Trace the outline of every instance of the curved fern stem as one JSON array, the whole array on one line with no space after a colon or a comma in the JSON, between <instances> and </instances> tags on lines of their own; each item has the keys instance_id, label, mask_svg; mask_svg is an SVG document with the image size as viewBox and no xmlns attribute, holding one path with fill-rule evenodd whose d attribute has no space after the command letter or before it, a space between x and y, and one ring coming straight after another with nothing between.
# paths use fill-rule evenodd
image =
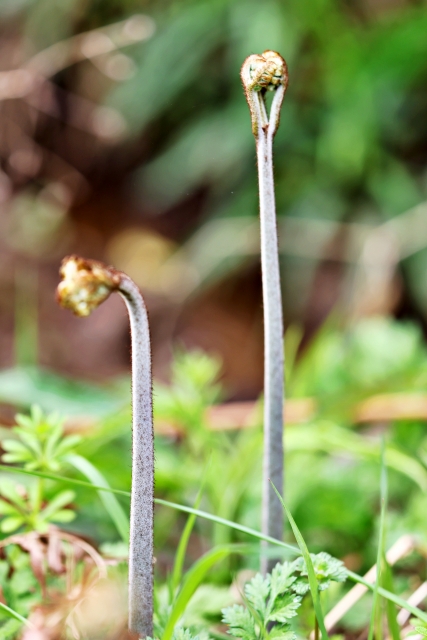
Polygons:
<instances>
[{"instance_id":1,"label":"curved fern stem","mask_svg":"<svg viewBox=\"0 0 427 640\"><path fill-rule=\"evenodd\" d=\"M125 274L96 261L82 259L76 256L71 256L63 260L60 273L63 279L58 287L57 294L59 303L79 316L87 316L114 291L118 292L123 298L126 304L130 321L132 348L132 408L133 412L132 481L130 518L129 575L129 630L144 637L153 635L153 533L154 467L154 446L152 401L151 347L147 311L143 298L136 284Z\"/></svg>"}]
</instances>

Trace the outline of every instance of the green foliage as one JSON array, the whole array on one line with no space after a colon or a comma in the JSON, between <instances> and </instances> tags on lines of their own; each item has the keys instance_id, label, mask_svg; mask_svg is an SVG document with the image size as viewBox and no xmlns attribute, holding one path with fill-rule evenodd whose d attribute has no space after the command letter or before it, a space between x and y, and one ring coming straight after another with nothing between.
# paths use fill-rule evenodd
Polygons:
<instances>
[{"instance_id":1,"label":"green foliage","mask_svg":"<svg viewBox=\"0 0 427 640\"><path fill-rule=\"evenodd\" d=\"M73 520L76 513L68 507L75 497L75 492L68 490L60 491L50 500L46 506L41 507L43 497L40 494L40 482L32 484L27 492L23 486L20 491L12 482L2 481L0 504L0 516L4 516L0 519L0 530L7 535L24 526L28 530L47 531L49 523L67 523Z\"/></svg>"},{"instance_id":2,"label":"green foliage","mask_svg":"<svg viewBox=\"0 0 427 640\"><path fill-rule=\"evenodd\" d=\"M16 632L20 630L24 620L28 615L32 607L41 601L41 590L40 585L33 573L30 562L29 554L22 551L18 545L9 545L5 550L5 559L0 561L0 588L4 598L9 608L14 612L21 616L21 620L11 619L10 613L0 608L0 637L3 640L3 632L5 639L15 637Z\"/></svg>"},{"instance_id":3,"label":"green foliage","mask_svg":"<svg viewBox=\"0 0 427 640\"><path fill-rule=\"evenodd\" d=\"M223 610L223 622L228 624L230 634L243 640L253 640L273 638L284 638L288 640L295 640L297 636L291 628L290 622L297 614L302 598L310 589L307 577L308 573L304 558L300 557L293 562L278 563L271 573L264 578L261 574L257 574L244 588L244 601L246 606L236 605ZM348 575L342 563L324 552L317 555L311 555L319 590L326 590L332 581L344 582Z\"/></svg>"},{"instance_id":4,"label":"green foliage","mask_svg":"<svg viewBox=\"0 0 427 640\"><path fill-rule=\"evenodd\" d=\"M327 323L319 332L294 370L290 387L292 395L301 396L314 396L319 399L322 410L327 411L330 416L338 413L339 417L348 417L343 405L351 406L357 400L371 394L384 392L424 389L427 378L427 353L420 328L412 323L400 323L388 318L377 318L364 320L344 331Z\"/></svg>"},{"instance_id":5,"label":"green foliage","mask_svg":"<svg viewBox=\"0 0 427 640\"><path fill-rule=\"evenodd\" d=\"M220 361L204 352L196 350L188 352L176 351L172 366L170 386L166 387L157 383L155 387L155 415L160 419L169 420L188 431L195 430L203 430L205 422L205 409L218 400L220 393L220 388L216 381L220 371Z\"/></svg>"},{"instance_id":6,"label":"green foliage","mask_svg":"<svg viewBox=\"0 0 427 640\"><path fill-rule=\"evenodd\" d=\"M1 459L8 463L21 463L26 471L40 470L40 472L59 471L66 462L66 458L81 440L79 436L63 436L63 420L54 414L46 416L37 405L32 407L30 416L19 414L15 417L19 426L11 428L17 439L3 439L2 446L6 452ZM75 498L75 492L68 490L61 490L52 495L46 496L44 479L40 478L27 488L18 486L7 480L2 481L0 492L0 530L4 533L8 534L24 526L27 530L47 531L50 522L67 523L74 519L75 515L74 511L68 508Z\"/></svg>"},{"instance_id":7,"label":"green foliage","mask_svg":"<svg viewBox=\"0 0 427 640\"><path fill-rule=\"evenodd\" d=\"M315 553L324 549L339 557L356 551L361 573L374 563L378 536L378 472L381 448L379 438L349 429L352 424L349 410L355 401L372 393L423 388L427 360L418 329L412 325L376 319L357 324L343 337L338 329L324 329L291 369L289 387L294 395L312 395L319 404L319 420L287 430L288 472L287 492L292 511L309 548ZM261 430L256 428L233 432L211 432L207 427L206 411L223 393L217 382L219 364L204 354L177 352L170 386L157 385L155 416L177 427L180 437L156 436L156 547L162 549L161 562L171 568L184 522L178 511L170 509L168 501L193 505L203 477L204 487L199 513L207 513L206 518L197 518L187 530L188 552L192 564L200 546L211 548L234 541L244 541L258 529ZM10 497L1 494L7 510L20 505L26 519L20 526L33 529L35 508L39 502L37 527L42 530L55 518L48 510L44 521L40 513L71 484L76 493L73 503L78 504L79 518L72 527L103 545L117 539L117 530L111 525L113 513L120 527L125 524L130 476L130 438L129 413L121 412L105 419L79 443L79 452L88 458L91 468L71 463L79 460L73 452L63 455L54 446L52 458L34 454L34 460L22 459L22 481L10 483L4 474L0 483ZM233 602L227 589L230 565L233 571L257 565L257 557L228 556L219 563L204 559L206 571L195 566L192 580L186 584L189 560L181 554L178 574L182 576L173 588L160 579L155 588L159 602L156 614L155 636L160 639L175 607L173 634L181 627L202 638L207 628L219 622L219 611ZM424 423L408 421L390 426L385 461L388 467L391 502L390 527L387 549L402 532L424 535L426 524L424 492L427 486L424 454L427 450ZM310 555L318 591L344 575L343 565L324 551ZM311 629L313 612L310 602L305 603L289 621L286 600L274 627L292 625L285 633L305 635L300 629ZM393 583L385 573L378 594L386 597L389 628L406 586L400 577ZM294 565L293 583L289 589L291 604L308 592L308 571L301 557ZM123 516L94 498L93 485L101 495L113 495L107 487L115 487ZM24 425L30 435L38 423L44 452L55 420L46 420L50 427L30 417L33 426ZM327 608L343 592L338 584L321 603ZM6 603L24 616L28 614L8 592ZM10 528L23 513L2 513L2 524L11 516ZM257 619L254 606L247 599L244 609ZM266 598L255 606L267 609L270 600ZM399 361L391 353L395 344L399 345ZM78 468L90 482L73 476ZM9 428L0 434L11 441ZM375 352L376 362L370 365L370 352ZM35 461L35 471L26 467ZM241 620L247 627L247 612ZM15 432L16 442L21 442L20 434ZM254 600L261 593L253 589ZM50 463L60 465L55 472ZM71 511L67 504L59 510Z\"/></svg>"},{"instance_id":8,"label":"green foliage","mask_svg":"<svg viewBox=\"0 0 427 640\"><path fill-rule=\"evenodd\" d=\"M230 634L243 640L255 640L259 638L284 637L289 640L293 640L297 637L290 629L290 620L296 616L302 598L290 589L296 578L293 574L295 568L291 563L277 564L272 573L263 578L259 573L244 587L244 598L246 606L236 605L223 610L223 620L229 627ZM271 622L276 622L271 635L268 630Z\"/></svg>"},{"instance_id":9,"label":"green foliage","mask_svg":"<svg viewBox=\"0 0 427 640\"><path fill-rule=\"evenodd\" d=\"M415 619L411 619L411 623L414 628L412 632L408 634L409 636L418 634L422 636L427 638L427 624L421 624L419 620Z\"/></svg>"},{"instance_id":10,"label":"green foliage","mask_svg":"<svg viewBox=\"0 0 427 640\"><path fill-rule=\"evenodd\" d=\"M16 440L8 439L2 440L2 447L7 452L2 458L5 463L22 463L25 469L57 472L61 469L66 457L82 439L78 435L64 436L63 424L64 420L55 414L45 416L39 406L33 405L31 409L31 416L19 414L15 418L19 426L12 428L12 432L17 436Z\"/></svg>"},{"instance_id":11,"label":"green foliage","mask_svg":"<svg viewBox=\"0 0 427 640\"><path fill-rule=\"evenodd\" d=\"M325 552L321 552L317 554L310 554L316 579L318 584L319 591L324 591L330 586L331 582L344 582L347 578L347 572L343 562L331 556ZM308 574L306 563L302 556L295 563L295 568L300 572L301 578L299 578L293 587L296 593L303 595L309 591Z\"/></svg>"}]
</instances>

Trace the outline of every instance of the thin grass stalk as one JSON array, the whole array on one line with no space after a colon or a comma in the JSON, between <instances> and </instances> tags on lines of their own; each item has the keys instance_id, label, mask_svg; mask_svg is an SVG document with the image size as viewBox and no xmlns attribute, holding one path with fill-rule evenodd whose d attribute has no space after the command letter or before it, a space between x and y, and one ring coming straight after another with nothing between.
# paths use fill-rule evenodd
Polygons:
<instances>
[{"instance_id":1,"label":"thin grass stalk","mask_svg":"<svg viewBox=\"0 0 427 640\"><path fill-rule=\"evenodd\" d=\"M283 496L284 470L283 429L284 401L284 366L283 321L274 184L273 161L273 139L279 125L280 111L287 85L287 67L282 57L275 52L265 51L262 56L256 55L249 56L242 66L241 77L251 114L252 128L256 141L259 190L264 326L264 449L263 472L262 531L266 535L280 540L283 536L283 512L275 497L270 480ZM264 574L273 568L276 559L261 558L261 569ZM273 90L274 94L269 118L265 107L265 94L267 90Z\"/></svg>"}]
</instances>

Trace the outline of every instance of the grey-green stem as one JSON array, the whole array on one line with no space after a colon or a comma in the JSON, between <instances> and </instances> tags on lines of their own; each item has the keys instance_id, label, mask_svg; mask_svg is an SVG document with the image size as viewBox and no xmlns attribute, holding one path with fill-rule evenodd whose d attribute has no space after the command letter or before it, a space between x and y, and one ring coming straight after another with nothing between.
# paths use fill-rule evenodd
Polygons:
<instances>
[{"instance_id":1,"label":"grey-green stem","mask_svg":"<svg viewBox=\"0 0 427 640\"><path fill-rule=\"evenodd\" d=\"M154 478L154 444L152 402L151 349L147 310L139 289L129 277L122 275L118 291L125 300L130 320L132 348L132 430L132 482L130 516L129 581L129 629L143 637L153 637L153 576Z\"/></svg>"},{"instance_id":2,"label":"grey-green stem","mask_svg":"<svg viewBox=\"0 0 427 640\"><path fill-rule=\"evenodd\" d=\"M287 70L285 61L275 52L267 51L260 55L249 56L243 65L241 76L251 114L252 127L256 142L258 167L261 239L261 253L264 319L264 450L263 473L262 534L281 540L283 535L283 509L272 488L272 482L282 495L284 458L283 441L284 391L284 359L282 307L273 168L273 139L279 125L280 110L287 84ZM273 90L274 94L269 118L265 106L265 90ZM272 569L277 560L262 557L261 569L264 573Z\"/></svg>"},{"instance_id":3,"label":"grey-green stem","mask_svg":"<svg viewBox=\"0 0 427 640\"><path fill-rule=\"evenodd\" d=\"M61 305L72 310L76 315L87 316L109 296L111 292L116 291L122 296L126 304L130 321L132 348L132 408L133 412L132 425L132 480L130 524L129 573L129 630L142 637L153 636L153 572L154 442L152 404L151 350L148 317L144 301L137 285L126 275L98 262L71 256L64 260L61 269L62 281L58 287L57 296Z\"/></svg>"}]
</instances>

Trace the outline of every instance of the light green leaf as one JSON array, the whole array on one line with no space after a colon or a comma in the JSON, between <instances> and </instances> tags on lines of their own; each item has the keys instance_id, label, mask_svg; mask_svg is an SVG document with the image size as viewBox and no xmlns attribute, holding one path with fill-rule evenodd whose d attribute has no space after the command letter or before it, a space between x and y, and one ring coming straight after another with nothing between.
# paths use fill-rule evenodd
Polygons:
<instances>
[{"instance_id":1,"label":"light green leaf","mask_svg":"<svg viewBox=\"0 0 427 640\"><path fill-rule=\"evenodd\" d=\"M0 515L8 515L12 514L21 516L21 514L17 508L13 505L1 499L0 500Z\"/></svg>"},{"instance_id":2,"label":"light green leaf","mask_svg":"<svg viewBox=\"0 0 427 640\"><path fill-rule=\"evenodd\" d=\"M289 593L276 599L276 604L272 612L267 619L270 621L275 621L284 624L288 622L292 618L297 615L297 610L300 606L301 602L301 597L292 593Z\"/></svg>"},{"instance_id":3,"label":"light green leaf","mask_svg":"<svg viewBox=\"0 0 427 640\"><path fill-rule=\"evenodd\" d=\"M28 449L25 445L18 441L18 440L7 439L2 441L2 447L5 451L12 452L23 452L27 454L28 453Z\"/></svg>"},{"instance_id":4,"label":"light green leaf","mask_svg":"<svg viewBox=\"0 0 427 640\"><path fill-rule=\"evenodd\" d=\"M246 584L244 590L246 598L250 606L254 608L256 612L260 615L262 620L264 620L266 613L266 601L270 593L270 576L268 576L264 579L262 575L258 573L251 581Z\"/></svg>"},{"instance_id":5,"label":"light green leaf","mask_svg":"<svg viewBox=\"0 0 427 640\"><path fill-rule=\"evenodd\" d=\"M240 638L243 640L255 640L259 637L256 629L254 620L249 611L244 607L240 605L234 605L234 606L226 608L222 611L223 616L222 620L229 626L229 633L235 637Z\"/></svg>"},{"instance_id":6,"label":"light green leaf","mask_svg":"<svg viewBox=\"0 0 427 640\"><path fill-rule=\"evenodd\" d=\"M61 510L57 512L49 518L54 522L63 523L67 523L72 521L76 518L76 514L73 510L69 509L65 509L67 510Z\"/></svg>"},{"instance_id":7,"label":"light green leaf","mask_svg":"<svg viewBox=\"0 0 427 640\"><path fill-rule=\"evenodd\" d=\"M269 608L269 612L270 612L278 595L288 590L294 583L296 579L294 575L295 567L295 563L285 562L283 563L278 563L273 569L271 575L271 582L270 584L271 588Z\"/></svg>"},{"instance_id":8,"label":"light green leaf","mask_svg":"<svg viewBox=\"0 0 427 640\"><path fill-rule=\"evenodd\" d=\"M61 510L65 506L69 504L74 500L75 496L75 492L69 490L65 490L56 495L42 511L40 515L43 520L47 520L51 519L56 512Z\"/></svg>"},{"instance_id":9,"label":"light green leaf","mask_svg":"<svg viewBox=\"0 0 427 640\"><path fill-rule=\"evenodd\" d=\"M25 520L20 516L10 516L12 517L7 517L1 521L0 526L0 530L4 533L10 533L18 528L24 524Z\"/></svg>"}]
</instances>

